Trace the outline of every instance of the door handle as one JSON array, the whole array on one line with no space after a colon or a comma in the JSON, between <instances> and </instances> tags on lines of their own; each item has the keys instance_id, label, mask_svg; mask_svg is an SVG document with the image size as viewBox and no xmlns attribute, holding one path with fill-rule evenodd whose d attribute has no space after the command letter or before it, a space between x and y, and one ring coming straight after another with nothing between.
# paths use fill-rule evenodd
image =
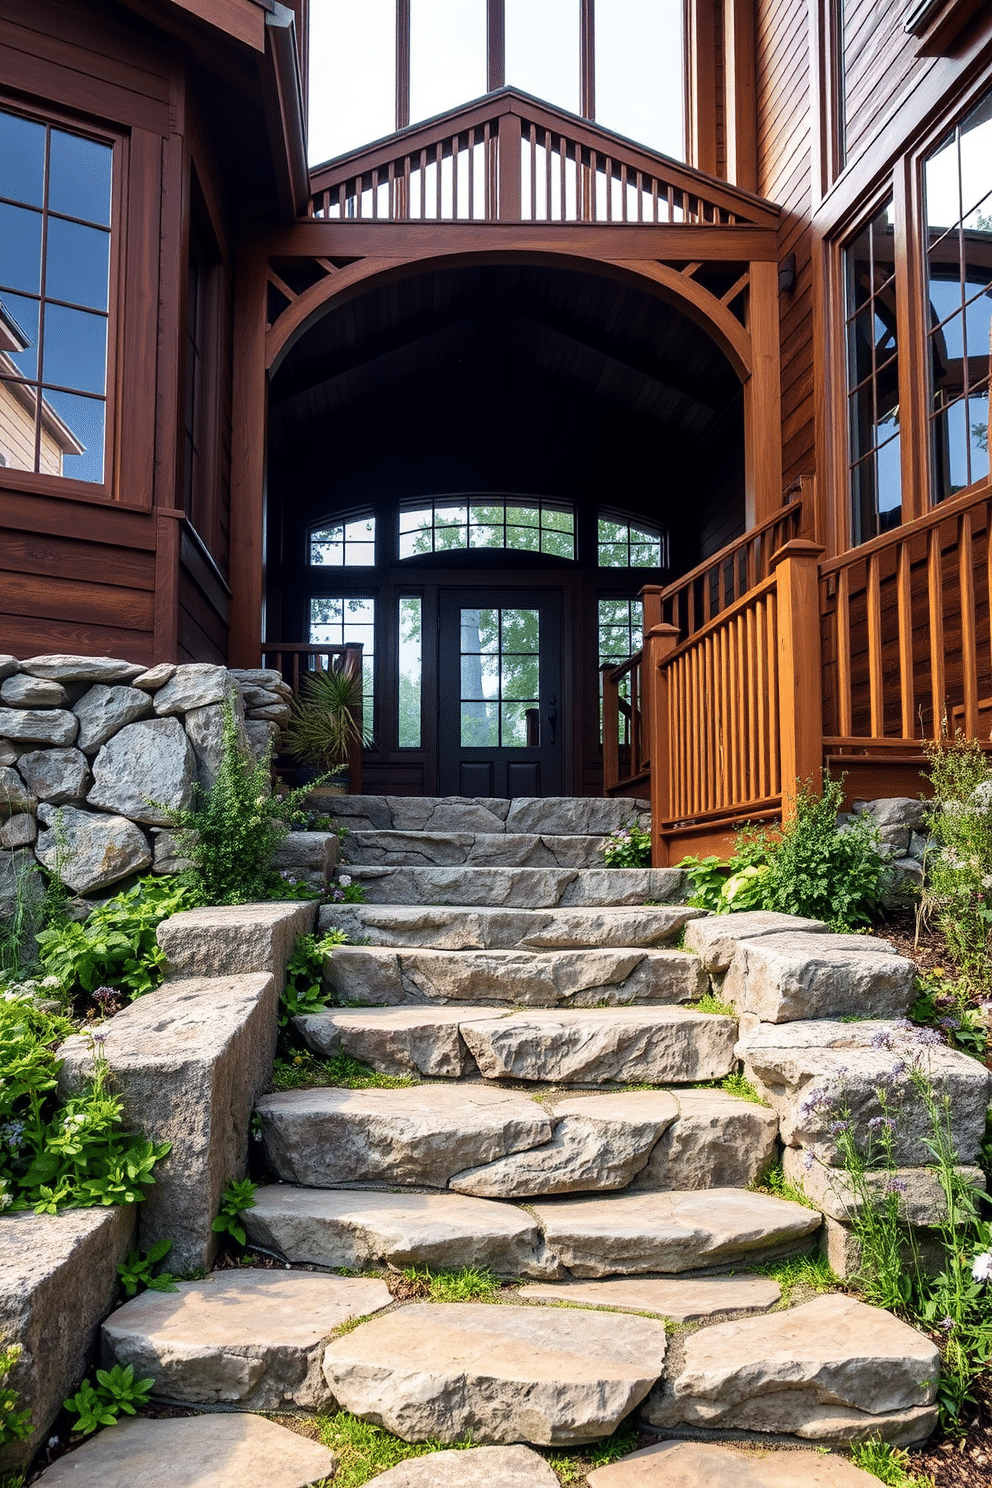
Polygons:
<instances>
[{"instance_id":1,"label":"door handle","mask_svg":"<svg viewBox=\"0 0 992 1488\"><path fill-rule=\"evenodd\" d=\"M550 742L553 746L556 740L556 728L558 716L556 697L552 696L548 702L548 719L550 734Z\"/></svg>"}]
</instances>

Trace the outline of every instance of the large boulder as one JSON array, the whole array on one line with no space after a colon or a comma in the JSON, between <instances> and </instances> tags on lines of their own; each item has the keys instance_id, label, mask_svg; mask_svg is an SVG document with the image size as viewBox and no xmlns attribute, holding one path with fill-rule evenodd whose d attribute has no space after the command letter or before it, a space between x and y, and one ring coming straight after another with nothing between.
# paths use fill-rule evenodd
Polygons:
<instances>
[{"instance_id":1,"label":"large boulder","mask_svg":"<svg viewBox=\"0 0 992 1488\"><path fill-rule=\"evenodd\" d=\"M195 775L195 757L181 724L175 718L159 718L128 724L105 743L95 758L93 766L94 783L87 798L90 805L153 825L168 825L174 811L189 806Z\"/></svg>"},{"instance_id":2,"label":"large boulder","mask_svg":"<svg viewBox=\"0 0 992 1488\"><path fill-rule=\"evenodd\" d=\"M81 810L74 807L42 804L37 812L42 828L35 851L40 862L64 881L77 894L89 894L148 868L152 862L152 855L145 837L139 827L123 815L106 815Z\"/></svg>"},{"instance_id":3,"label":"large boulder","mask_svg":"<svg viewBox=\"0 0 992 1488\"><path fill-rule=\"evenodd\" d=\"M73 710L80 722L77 747L88 753L93 753L123 727L148 715L152 710L151 700L146 693L131 686L109 686L95 683L77 702Z\"/></svg>"},{"instance_id":4,"label":"large boulder","mask_svg":"<svg viewBox=\"0 0 992 1488\"><path fill-rule=\"evenodd\" d=\"M91 781L89 767L85 756L78 747L33 750L23 753L18 760L18 771L33 794L40 800L56 805L82 801Z\"/></svg>"},{"instance_id":5,"label":"large boulder","mask_svg":"<svg viewBox=\"0 0 992 1488\"><path fill-rule=\"evenodd\" d=\"M225 667L211 664L194 663L178 666L173 675L154 695L154 707L157 715L166 716L184 713L200 708L223 703L227 699L234 699L238 694L237 685Z\"/></svg>"},{"instance_id":6,"label":"large boulder","mask_svg":"<svg viewBox=\"0 0 992 1488\"><path fill-rule=\"evenodd\" d=\"M916 967L912 961L896 954L890 943L868 936L791 932L744 940L736 947L721 993L742 1014L750 1014L765 1022L786 1023L805 1019L846 1017L894 1018L905 1016L912 1001Z\"/></svg>"}]
</instances>

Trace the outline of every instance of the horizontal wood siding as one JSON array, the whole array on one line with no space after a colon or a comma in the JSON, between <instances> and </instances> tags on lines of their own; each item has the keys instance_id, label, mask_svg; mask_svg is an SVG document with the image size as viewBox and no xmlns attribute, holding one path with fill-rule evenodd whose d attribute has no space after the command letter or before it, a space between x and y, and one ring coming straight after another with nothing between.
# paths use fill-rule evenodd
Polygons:
<instances>
[{"instance_id":1,"label":"horizontal wood siding","mask_svg":"<svg viewBox=\"0 0 992 1488\"><path fill-rule=\"evenodd\" d=\"M812 286L810 200L809 50L807 0L756 0L758 191L783 207L778 244L779 261L789 253L796 254L796 282L793 291L780 299L783 481L786 486L800 476L815 473L812 344Z\"/></svg>"},{"instance_id":2,"label":"horizontal wood siding","mask_svg":"<svg viewBox=\"0 0 992 1488\"><path fill-rule=\"evenodd\" d=\"M880 119L905 85L931 65L929 59L915 57L915 43L903 33L903 7L891 4L891 0L846 0L844 8L844 40L847 156L851 160L868 142Z\"/></svg>"}]
</instances>

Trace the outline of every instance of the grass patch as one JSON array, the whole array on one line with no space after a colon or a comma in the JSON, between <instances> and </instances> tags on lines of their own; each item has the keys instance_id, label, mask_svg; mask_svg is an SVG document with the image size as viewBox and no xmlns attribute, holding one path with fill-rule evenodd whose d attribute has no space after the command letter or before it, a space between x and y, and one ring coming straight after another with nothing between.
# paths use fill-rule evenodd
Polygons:
<instances>
[{"instance_id":1,"label":"grass patch","mask_svg":"<svg viewBox=\"0 0 992 1488\"><path fill-rule=\"evenodd\" d=\"M469 1267L453 1270L441 1270L433 1273L426 1269L422 1271L414 1267L403 1270L403 1279L411 1286L424 1285L423 1293L430 1301L439 1303L481 1301L491 1300L500 1289L501 1283L488 1269Z\"/></svg>"},{"instance_id":2,"label":"grass patch","mask_svg":"<svg viewBox=\"0 0 992 1488\"><path fill-rule=\"evenodd\" d=\"M432 1442L413 1444L402 1441L383 1428L362 1420L346 1412L339 1412L329 1417L317 1417L315 1421L322 1444L332 1450L338 1458L338 1468L333 1478L333 1488L359 1488L370 1480L407 1459L424 1456L440 1450L450 1450L452 1446L467 1447L472 1445L471 1439L455 1444Z\"/></svg>"},{"instance_id":3,"label":"grass patch","mask_svg":"<svg viewBox=\"0 0 992 1488\"><path fill-rule=\"evenodd\" d=\"M609 1437L573 1453L547 1452L542 1453L565 1487L582 1482L590 1471L610 1464L636 1450L639 1442L638 1428L625 1422Z\"/></svg>"},{"instance_id":4,"label":"grass patch","mask_svg":"<svg viewBox=\"0 0 992 1488\"><path fill-rule=\"evenodd\" d=\"M856 1467L873 1475L892 1488L933 1488L933 1480L929 1475L915 1474L910 1469L910 1458L905 1451L877 1438L872 1438L864 1442L852 1444L850 1448L850 1459Z\"/></svg>"},{"instance_id":5,"label":"grass patch","mask_svg":"<svg viewBox=\"0 0 992 1488\"><path fill-rule=\"evenodd\" d=\"M751 1185L752 1191L763 1192L790 1202L796 1203L811 1209L816 1209L816 1205L811 1202L801 1185L794 1185L785 1178L781 1163L777 1163L761 1180Z\"/></svg>"},{"instance_id":6,"label":"grass patch","mask_svg":"<svg viewBox=\"0 0 992 1488\"><path fill-rule=\"evenodd\" d=\"M711 992L707 992L695 1002L690 1005L690 1010L709 1014L732 1017L736 1015L732 1005L720 1000Z\"/></svg>"},{"instance_id":7,"label":"grass patch","mask_svg":"<svg viewBox=\"0 0 992 1488\"><path fill-rule=\"evenodd\" d=\"M754 1085L743 1074L729 1074L719 1083L719 1088L725 1092L759 1105L767 1106L768 1102L762 1097Z\"/></svg>"},{"instance_id":8,"label":"grass patch","mask_svg":"<svg viewBox=\"0 0 992 1488\"><path fill-rule=\"evenodd\" d=\"M288 1056L276 1059L270 1088L274 1092L333 1086L356 1089L361 1088L401 1088L420 1083L411 1077L394 1076L377 1071L340 1050L327 1058L316 1057L310 1050L299 1050Z\"/></svg>"},{"instance_id":9,"label":"grass patch","mask_svg":"<svg viewBox=\"0 0 992 1488\"><path fill-rule=\"evenodd\" d=\"M823 1256L801 1256L775 1262L756 1268L757 1273L779 1283L782 1294L780 1306L789 1306L794 1301L831 1291L842 1284Z\"/></svg>"}]
</instances>

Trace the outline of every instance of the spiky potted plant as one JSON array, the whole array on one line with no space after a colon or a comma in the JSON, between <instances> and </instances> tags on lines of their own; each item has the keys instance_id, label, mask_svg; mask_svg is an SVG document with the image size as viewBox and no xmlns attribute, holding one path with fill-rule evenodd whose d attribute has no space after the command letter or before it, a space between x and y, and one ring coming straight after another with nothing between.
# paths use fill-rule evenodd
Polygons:
<instances>
[{"instance_id":1,"label":"spiky potted plant","mask_svg":"<svg viewBox=\"0 0 992 1488\"><path fill-rule=\"evenodd\" d=\"M347 767L354 746L366 747L372 741L362 725L362 691L360 674L351 670L331 667L307 673L301 682L300 695L293 701L290 719L283 732L282 749L303 768L314 771L317 777L332 777L327 784L331 790L348 792Z\"/></svg>"}]
</instances>

